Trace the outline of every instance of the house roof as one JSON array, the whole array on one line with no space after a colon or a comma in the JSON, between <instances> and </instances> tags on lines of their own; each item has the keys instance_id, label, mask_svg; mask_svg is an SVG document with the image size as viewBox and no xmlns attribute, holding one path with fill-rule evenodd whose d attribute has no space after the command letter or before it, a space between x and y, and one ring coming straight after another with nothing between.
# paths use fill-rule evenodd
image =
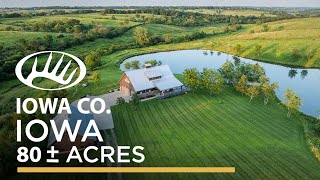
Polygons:
<instances>
[{"instance_id":1,"label":"house roof","mask_svg":"<svg viewBox=\"0 0 320 180\"><path fill-rule=\"evenodd\" d=\"M129 79L135 91L139 91L149 89L155 88L155 87L161 90L177 87L183 85L180 81L176 79L168 65L160 65L162 66L157 66L149 68L127 71L125 73ZM161 78L156 80L150 80L147 78L157 77L161 75Z\"/></svg>"}]
</instances>

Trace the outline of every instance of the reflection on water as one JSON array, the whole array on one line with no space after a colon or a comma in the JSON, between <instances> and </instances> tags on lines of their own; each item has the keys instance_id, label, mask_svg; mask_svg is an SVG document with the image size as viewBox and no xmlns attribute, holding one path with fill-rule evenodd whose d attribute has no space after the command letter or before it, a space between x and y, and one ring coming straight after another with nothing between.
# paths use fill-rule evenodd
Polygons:
<instances>
[{"instance_id":1,"label":"reflection on water","mask_svg":"<svg viewBox=\"0 0 320 180\"><path fill-rule=\"evenodd\" d=\"M304 79L308 74L308 70L304 70L306 69L302 70L300 74L301 74L301 78Z\"/></svg>"},{"instance_id":2,"label":"reflection on water","mask_svg":"<svg viewBox=\"0 0 320 180\"><path fill-rule=\"evenodd\" d=\"M279 82L279 88L276 92L278 98L283 99L284 92L289 87L295 91L301 98L303 103L301 109L304 113L315 116L320 116L320 102L320 69L306 69L285 67L280 65L271 64L260 62L258 62L266 71L267 76L270 78L271 82ZM139 60L141 64L148 60L156 59L164 64L168 64L173 72L176 74L181 74L185 69L194 67L201 70L205 67L208 68L218 69L224 64L227 59L238 62L255 63L257 62L249 59L234 57L227 54L215 51L191 50L184 50L180 51L164 52L143 55L130 58L123 62ZM126 71L122 63L120 66L121 70Z\"/></svg>"},{"instance_id":3,"label":"reflection on water","mask_svg":"<svg viewBox=\"0 0 320 180\"><path fill-rule=\"evenodd\" d=\"M290 69L288 75L291 79L295 77L297 74L298 73L296 69Z\"/></svg>"}]
</instances>

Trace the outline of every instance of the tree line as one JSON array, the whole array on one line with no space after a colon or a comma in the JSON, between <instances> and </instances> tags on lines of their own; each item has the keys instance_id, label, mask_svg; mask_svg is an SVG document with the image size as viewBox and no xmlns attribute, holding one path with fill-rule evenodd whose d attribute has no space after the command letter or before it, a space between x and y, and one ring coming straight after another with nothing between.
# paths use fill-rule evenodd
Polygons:
<instances>
[{"instance_id":1,"label":"tree line","mask_svg":"<svg viewBox=\"0 0 320 180\"><path fill-rule=\"evenodd\" d=\"M286 13L279 14L276 16L264 16L263 14L260 16L246 16L232 15L210 14L206 14L195 12L189 12L172 9L168 9L157 7L159 8L147 8L129 9L131 10L125 9L104 9L101 13L102 15L115 14L136 14L136 18L133 18L132 21L147 23L151 23L173 25L190 27L193 26L200 26L207 25L213 23L218 23L239 24L253 24L258 22L261 23L271 22L280 20L296 18L301 16L296 16L292 14ZM162 15L162 17L147 17L143 15L139 15L144 13L158 15Z\"/></svg>"},{"instance_id":2,"label":"tree line","mask_svg":"<svg viewBox=\"0 0 320 180\"><path fill-rule=\"evenodd\" d=\"M14 18L25 17L42 16L56 15L73 14L85 14L89 13L100 12L97 10L89 9L71 10L73 11L63 10L55 9L51 11L33 12L28 13L24 12L18 12L6 13L2 13L0 14L0 18ZM69 9L66 7L62 8L65 9Z\"/></svg>"},{"instance_id":3,"label":"tree line","mask_svg":"<svg viewBox=\"0 0 320 180\"><path fill-rule=\"evenodd\" d=\"M37 32L37 31L44 32L49 32L68 33L74 33L87 32L88 30L93 28L93 26L91 25L85 25L81 23L80 22L79 20L75 19L63 19L65 20L60 20L40 22L34 22L29 24L25 24L21 25L22 30L26 31L30 31Z\"/></svg>"},{"instance_id":4,"label":"tree line","mask_svg":"<svg viewBox=\"0 0 320 180\"><path fill-rule=\"evenodd\" d=\"M113 38L121 35L126 32L131 28L127 27L118 27L120 28L112 27L104 27L98 24L86 32L74 33L72 35L68 35L60 34L55 38L51 35L46 35L42 38L38 37L30 40L24 39L19 39L13 46L9 46L5 47L0 44L0 82L8 80L15 78L14 71L17 61L25 56L34 52L48 50L61 50L77 45L82 44L88 41L91 41L97 38ZM29 73L29 69L23 69L24 74ZM84 58L84 56L81 57Z\"/></svg>"},{"instance_id":5,"label":"tree line","mask_svg":"<svg viewBox=\"0 0 320 180\"><path fill-rule=\"evenodd\" d=\"M219 94L223 89L225 85L231 86L240 93L249 97L249 102L251 102L254 98L259 97L263 97L264 105L268 104L270 99L274 99L276 97L275 90L278 89L279 85L277 82L271 83L269 78L266 76L264 68L258 64L251 64L247 63L226 61L222 66L222 67L216 70L205 68L201 72L194 68L190 69L186 69L183 73L184 77L184 83L190 87L193 91L204 90L208 91L212 94ZM287 109L287 115L290 119L291 114L298 111L302 104L300 97L292 90L289 87L284 94L284 99L283 103Z\"/></svg>"}]
</instances>

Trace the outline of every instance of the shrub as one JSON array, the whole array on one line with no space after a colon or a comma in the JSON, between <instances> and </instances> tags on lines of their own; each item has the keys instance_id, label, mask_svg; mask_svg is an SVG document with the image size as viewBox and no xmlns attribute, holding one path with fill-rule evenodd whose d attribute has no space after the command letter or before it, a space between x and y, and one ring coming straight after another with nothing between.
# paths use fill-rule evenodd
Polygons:
<instances>
[{"instance_id":1,"label":"shrub","mask_svg":"<svg viewBox=\"0 0 320 180\"><path fill-rule=\"evenodd\" d=\"M116 101L117 106L118 105L125 104L126 102L124 98L122 97L118 97Z\"/></svg>"}]
</instances>

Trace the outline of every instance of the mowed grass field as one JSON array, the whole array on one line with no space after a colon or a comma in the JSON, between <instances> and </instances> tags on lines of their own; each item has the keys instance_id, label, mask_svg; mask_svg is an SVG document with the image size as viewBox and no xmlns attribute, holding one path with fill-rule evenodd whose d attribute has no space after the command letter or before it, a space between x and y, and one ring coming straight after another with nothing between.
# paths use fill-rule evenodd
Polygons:
<instances>
[{"instance_id":1,"label":"mowed grass field","mask_svg":"<svg viewBox=\"0 0 320 180\"><path fill-rule=\"evenodd\" d=\"M262 100L256 99L249 103L249 98L237 93L227 87L221 95L211 96L206 93L192 93L162 100L152 100L141 103L136 111L132 105L122 105L112 107L115 129L119 145L126 145L135 146L140 145L145 147L144 153L146 158L144 162L140 164L133 163L127 166L160 167L183 167L187 166L196 167L236 167L236 173L232 174L126 174L125 177L140 179L183 179L187 178L200 179L313 179L320 179L320 164L313 156L308 148L304 139L303 127L298 117L286 118L286 109L273 100L269 105L264 106Z\"/></svg>"}]
</instances>

